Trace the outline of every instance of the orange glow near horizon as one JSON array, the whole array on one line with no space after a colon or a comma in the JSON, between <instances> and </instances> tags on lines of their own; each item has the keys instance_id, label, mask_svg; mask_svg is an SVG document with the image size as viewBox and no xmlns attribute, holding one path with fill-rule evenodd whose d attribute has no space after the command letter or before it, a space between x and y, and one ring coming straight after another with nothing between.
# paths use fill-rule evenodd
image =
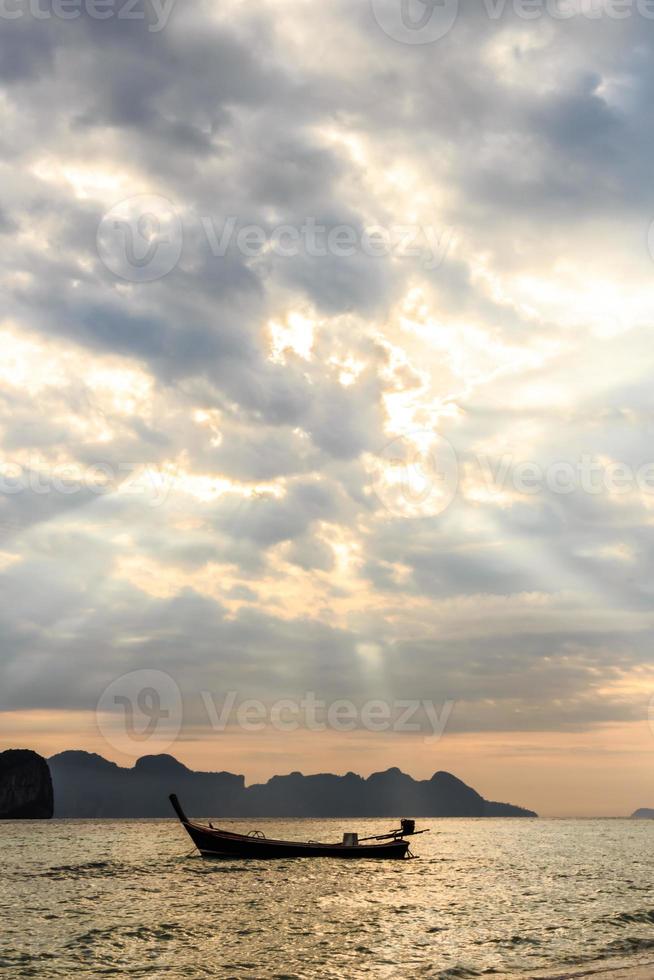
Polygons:
<instances>
[{"instance_id":1,"label":"orange glow near horizon","mask_svg":"<svg viewBox=\"0 0 654 980\"><path fill-rule=\"evenodd\" d=\"M184 732L173 745L137 745L134 755L124 755L108 744L98 731L93 712L33 711L0 714L0 750L19 747L32 749L47 757L70 749L96 753L128 769L138 757L162 750L195 771L228 771L244 775L248 785L294 771L344 774L351 770L363 776L395 766L417 779L428 779L437 770L448 770L489 799L535 809L541 817L621 817L654 802L654 734L647 723L604 725L585 732L475 733L447 733L439 742L428 742L421 736L391 734L316 732L284 733L268 729L261 733L247 733L230 729L216 734Z\"/></svg>"}]
</instances>

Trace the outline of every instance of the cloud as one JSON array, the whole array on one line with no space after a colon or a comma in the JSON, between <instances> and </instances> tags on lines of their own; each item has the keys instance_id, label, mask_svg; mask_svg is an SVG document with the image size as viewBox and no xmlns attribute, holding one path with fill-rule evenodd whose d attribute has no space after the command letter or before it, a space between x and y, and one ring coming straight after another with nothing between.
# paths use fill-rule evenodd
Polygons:
<instances>
[{"instance_id":1,"label":"cloud","mask_svg":"<svg viewBox=\"0 0 654 980\"><path fill-rule=\"evenodd\" d=\"M652 94L651 53L639 19L524 22L509 11L493 22L477 4L462 3L457 24L436 45L406 46L383 34L367 5L282 3L177 6L161 32L117 17L6 21L3 35L2 158L0 286L5 300L0 328L0 547L3 707L91 709L113 676L157 665L180 678L194 723L200 689L281 696L314 690L327 697L437 697L458 701L453 724L466 731L563 729L642 717L651 624L652 494L646 487L559 490L546 482L554 467L591 457L602 470L620 463L635 473L652 462L651 332L653 267L646 240L654 211L646 121ZM115 273L97 249L98 226L116 205L142 194L168 201L182 228L179 261L161 278L142 283ZM420 433L434 431L450 440L459 465L459 490L444 513L429 511L430 491L440 472L421 450ZM361 244L374 229L403 229L423 244L416 253L366 250ZM353 254L306 245L306 223L353 234ZM380 457L409 496L405 513L389 507L375 474ZM415 457L404 470L383 453L399 434L415 440ZM545 484L533 494L516 484L515 473L524 463L541 467ZM269 244L284 225L301 240L295 255L283 256ZM238 231L248 226L259 228L265 242L257 255L238 245ZM439 243L438 263L424 263L424 242ZM222 251L216 244L232 217L237 231Z\"/></svg>"}]
</instances>

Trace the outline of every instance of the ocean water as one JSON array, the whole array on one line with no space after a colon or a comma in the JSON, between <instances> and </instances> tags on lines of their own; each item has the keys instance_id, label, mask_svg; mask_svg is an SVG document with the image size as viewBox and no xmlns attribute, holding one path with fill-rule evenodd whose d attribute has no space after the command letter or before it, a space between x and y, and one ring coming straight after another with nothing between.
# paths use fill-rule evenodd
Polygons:
<instances>
[{"instance_id":1,"label":"ocean water","mask_svg":"<svg viewBox=\"0 0 654 980\"><path fill-rule=\"evenodd\" d=\"M412 843L418 861L344 862L325 860L246 862L207 860L197 856L181 826L173 820L16 822L0 824L0 975L13 978L137 977L152 978L430 978L519 977L569 974L604 960L617 964L654 960L654 822L621 821L475 820L420 820L432 830ZM220 821L241 830L260 826L268 836L335 840L347 829L374 832L388 830L392 821L360 820Z\"/></svg>"}]
</instances>

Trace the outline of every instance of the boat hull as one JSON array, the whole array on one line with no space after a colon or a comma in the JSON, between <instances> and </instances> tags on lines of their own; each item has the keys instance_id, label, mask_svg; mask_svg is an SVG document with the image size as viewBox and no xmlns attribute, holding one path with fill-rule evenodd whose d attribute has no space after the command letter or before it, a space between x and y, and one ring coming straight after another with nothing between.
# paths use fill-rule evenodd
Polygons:
<instances>
[{"instance_id":1,"label":"boat hull","mask_svg":"<svg viewBox=\"0 0 654 980\"><path fill-rule=\"evenodd\" d=\"M213 830L186 820L183 825L195 845L203 856L217 858L266 860L270 859L305 858L335 858L347 860L366 859L402 859L406 857L409 846L409 841L399 840L373 844L347 845L304 842L278 841L260 837L232 834L228 832Z\"/></svg>"},{"instance_id":2,"label":"boat hull","mask_svg":"<svg viewBox=\"0 0 654 980\"><path fill-rule=\"evenodd\" d=\"M409 844L401 835L406 832L413 833L413 822L403 821L401 830L375 838L370 838L369 842L356 844L282 841L266 838L261 832L245 835L223 830L197 823L188 819L176 795L171 793L170 801L182 825L202 855L206 857L257 860L299 858L335 858L348 860L365 859L401 859L408 856ZM412 825L407 832L406 824Z\"/></svg>"}]
</instances>

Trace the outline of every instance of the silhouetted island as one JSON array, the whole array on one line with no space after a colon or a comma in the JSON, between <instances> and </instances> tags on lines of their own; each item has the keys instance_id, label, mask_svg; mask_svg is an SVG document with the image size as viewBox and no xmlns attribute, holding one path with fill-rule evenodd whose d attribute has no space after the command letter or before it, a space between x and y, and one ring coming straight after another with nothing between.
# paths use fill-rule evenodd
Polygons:
<instances>
[{"instance_id":1,"label":"silhouetted island","mask_svg":"<svg viewBox=\"0 0 654 980\"><path fill-rule=\"evenodd\" d=\"M646 808L640 808L635 811L631 816L632 819L654 819L654 809Z\"/></svg>"},{"instance_id":2,"label":"silhouetted island","mask_svg":"<svg viewBox=\"0 0 654 980\"><path fill-rule=\"evenodd\" d=\"M29 750L11 749L0 753L0 819L50 819L53 815L53 788L49 769L46 760L35 752Z\"/></svg>"},{"instance_id":3,"label":"silhouetted island","mask_svg":"<svg viewBox=\"0 0 654 980\"><path fill-rule=\"evenodd\" d=\"M292 817L397 817L403 815L441 817L536 817L534 812L514 805L487 801L473 789L448 772L436 772L430 780L418 781L394 768L364 778L351 772L343 776L329 774L305 775L299 772L273 777L266 783L246 787L244 777L226 772L193 772L170 755L148 756L139 759L131 769L120 767L98 755L68 750L49 759L55 791L55 815L59 817L155 817L171 815L168 793L177 792L188 814L197 816Z\"/></svg>"}]
</instances>

